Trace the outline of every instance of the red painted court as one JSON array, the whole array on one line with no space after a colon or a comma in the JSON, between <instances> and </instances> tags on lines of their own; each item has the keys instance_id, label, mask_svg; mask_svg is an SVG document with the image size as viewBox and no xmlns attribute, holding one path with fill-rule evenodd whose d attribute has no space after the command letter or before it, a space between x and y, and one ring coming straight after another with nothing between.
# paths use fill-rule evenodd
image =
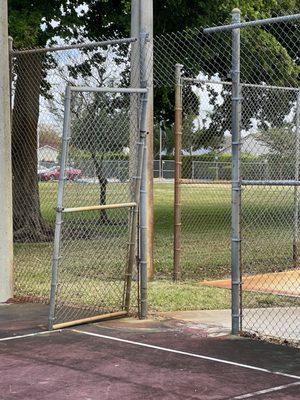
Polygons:
<instances>
[{"instance_id":1,"label":"red painted court","mask_svg":"<svg viewBox=\"0 0 300 400\"><path fill-rule=\"evenodd\" d=\"M292 348L241 338L233 338L229 336L208 337L206 329L201 325L188 326L183 322L172 319L145 321L123 319L82 326L71 329L47 333L40 321L46 322L47 308L41 305L13 304L0 306L0 400L50 399L60 400L71 399L75 400L116 399L263 399L298 399L300 391L300 363L299 350Z\"/></svg>"}]
</instances>

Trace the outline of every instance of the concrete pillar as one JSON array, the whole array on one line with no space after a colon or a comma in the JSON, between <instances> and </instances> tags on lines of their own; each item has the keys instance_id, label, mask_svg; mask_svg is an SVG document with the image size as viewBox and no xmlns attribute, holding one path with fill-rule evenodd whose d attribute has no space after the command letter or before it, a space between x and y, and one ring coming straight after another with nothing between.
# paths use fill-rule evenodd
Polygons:
<instances>
[{"instance_id":1,"label":"concrete pillar","mask_svg":"<svg viewBox=\"0 0 300 400\"><path fill-rule=\"evenodd\" d=\"M12 182L11 159L11 138L10 115L10 94L9 63L8 40L7 0L1 0L0 5L0 100L0 302L4 302L13 296L13 239L12 216Z\"/></svg>"}]
</instances>

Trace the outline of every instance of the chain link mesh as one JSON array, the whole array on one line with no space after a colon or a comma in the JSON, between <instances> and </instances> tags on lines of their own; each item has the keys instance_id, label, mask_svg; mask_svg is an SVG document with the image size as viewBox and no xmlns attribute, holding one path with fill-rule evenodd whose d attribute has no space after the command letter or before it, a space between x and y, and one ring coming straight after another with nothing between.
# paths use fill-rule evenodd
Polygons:
<instances>
[{"instance_id":1,"label":"chain link mesh","mask_svg":"<svg viewBox=\"0 0 300 400\"><path fill-rule=\"evenodd\" d=\"M133 54L138 42L115 44L102 44L98 42L78 44L78 48L44 52L42 48L25 51L15 51L11 54L13 70L12 75L12 144L14 221L15 291L15 299L42 302L48 302L50 289L52 246L54 228L57 186L61 153L61 141L63 118L63 104L65 85L101 86L116 87L129 86L130 80L139 74L139 70L130 69L130 60L138 56ZM127 181L128 177L128 155L121 149L122 157L115 157L113 153L102 162L106 177L111 180ZM67 177L70 182L79 181L83 176L93 178L92 161L83 158L67 166ZM108 38L101 38L102 43Z\"/></svg>"},{"instance_id":2,"label":"chain link mesh","mask_svg":"<svg viewBox=\"0 0 300 400\"><path fill-rule=\"evenodd\" d=\"M299 326L299 266L295 264L295 201L297 190L292 186L279 186L280 181L299 180L295 175L295 148L296 102L297 92L289 89L299 88L299 20L241 30L241 80L243 84L242 116L241 171L242 179L260 181L260 186L243 186L242 196L243 319L243 330L260 335L276 335L291 341ZM181 266L183 278L200 280L230 278L230 262L231 96L231 32L220 32L208 35L196 28L154 36L154 87L155 123L158 127L162 121L165 130L172 130L174 122L174 67L177 62L183 64L184 79L183 98L183 160L181 185L182 201L182 243ZM12 138L14 182L15 292L17 297L34 301L48 301L56 192L61 141L63 106L63 91L66 84L94 86L129 86L129 82L138 82L139 71L130 71L130 59L139 57L136 43L101 46L46 53L13 53L12 95L13 111L13 133ZM157 276L170 277L173 266L173 235L171 230L173 214L173 182L155 182L155 236L154 259ZM108 157L102 160L102 168L109 182L108 188L126 185L130 168L128 157ZM81 179L89 180L88 187L95 201L98 195L91 190L95 182L95 171L91 160L75 158L74 165L69 165L69 188L82 185ZM247 278L256 281L256 288L247 290ZM99 227L90 228L91 236L100 237ZM263 284L261 274L276 273ZM126 237L125 227L117 229L120 239ZM126 220L124 210L116 213L116 219ZM276 186L261 185L268 180L277 181ZM71 197L79 204L81 200L75 192ZM122 196L113 188L110 196ZM259 285L269 286L268 290L258 290ZM67 239L72 229L63 233ZM286 290L279 289L279 279ZM222 23L230 23L229 15ZM129 118L132 125L135 116ZM267 315L265 324L260 323ZM80 227L79 216L76 229Z\"/></svg>"},{"instance_id":3,"label":"chain link mesh","mask_svg":"<svg viewBox=\"0 0 300 400\"><path fill-rule=\"evenodd\" d=\"M293 343L299 341L299 312L300 298L299 285L300 275L298 254L299 238L299 197L298 199L300 126L299 113L299 91L287 88L269 88L250 86L242 86L243 102L242 151L252 158L261 161L266 168L264 175L250 179L249 185L242 187L242 220L241 224L242 240L243 310L242 327L244 331L260 335L273 337ZM266 297L263 304L257 304L251 293L264 293ZM251 180L256 181L256 185L251 185ZM242 161L241 172L244 165ZM250 178L241 177L246 180Z\"/></svg>"},{"instance_id":4,"label":"chain link mesh","mask_svg":"<svg viewBox=\"0 0 300 400\"><path fill-rule=\"evenodd\" d=\"M211 179L204 173L199 173L199 168L195 167L200 165L210 173L217 173L210 169L223 154L222 147L226 147L226 155L230 155L231 151L229 134L230 130L230 115L231 111L230 96L231 92L230 85L212 84L200 80L190 81L183 80L182 99L183 106L182 141L182 167L180 187L181 191L181 220L182 226L181 233L182 237L181 244L181 263L182 277L186 279L191 278L202 280L227 277L230 273L230 181L221 176L216 179ZM198 157L206 157L213 161L196 161ZM231 169L230 165L228 171L230 176Z\"/></svg>"},{"instance_id":5,"label":"chain link mesh","mask_svg":"<svg viewBox=\"0 0 300 400\"><path fill-rule=\"evenodd\" d=\"M55 304L55 323L65 322L125 310L126 279L128 271L130 234L132 229L137 229L131 225L133 207L127 206L134 200L137 171L137 158L138 126L132 124L130 118L131 113L139 113L140 104L138 94L83 92L72 92L71 113L71 130L67 153L67 164L78 170L81 164L80 176L75 180L67 179L64 185L63 216L60 257ZM132 288L131 309L137 311L137 268L133 270L134 284ZM114 175L113 163L109 163L111 156L117 162L122 162L126 153L128 158L119 176ZM81 207L98 206L117 205L116 208L110 209L80 211ZM68 208L72 208L74 212L67 212Z\"/></svg>"}]
</instances>

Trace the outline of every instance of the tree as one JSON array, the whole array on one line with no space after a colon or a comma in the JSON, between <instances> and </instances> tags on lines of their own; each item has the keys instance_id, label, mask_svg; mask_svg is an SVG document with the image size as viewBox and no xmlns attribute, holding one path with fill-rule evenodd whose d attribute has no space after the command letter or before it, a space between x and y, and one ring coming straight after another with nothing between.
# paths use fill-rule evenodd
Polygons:
<instances>
[{"instance_id":1,"label":"tree","mask_svg":"<svg viewBox=\"0 0 300 400\"><path fill-rule=\"evenodd\" d=\"M26 53L18 55L14 61L14 98L12 128L12 158L13 180L13 206L14 234L15 240L24 241L38 241L49 240L52 235L52 230L45 222L41 214L40 207L38 183L36 170L37 166L37 131L38 125L40 96L49 97L49 83L46 79L46 74L49 69L57 67L52 55ZM9 0L8 4L9 18L9 33L14 39L14 48L43 47L56 42L55 38L66 39L76 42L86 20L81 17L86 4L89 4L89 10L93 9L94 2L102 9L101 24L98 31L99 35L117 34L117 19L125 15L126 11L122 2L93 1L67 0ZM118 13L114 16L117 3ZM116 18L116 24L112 23Z\"/></svg>"},{"instance_id":2,"label":"tree","mask_svg":"<svg viewBox=\"0 0 300 400\"><path fill-rule=\"evenodd\" d=\"M283 157L289 159L291 163L295 155L295 151L296 139L295 128L294 124L290 123L285 123L278 127L266 128L260 132L258 137L259 141L267 146L271 154L281 155Z\"/></svg>"},{"instance_id":3,"label":"tree","mask_svg":"<svg viewBox=\"0 0 300 400\"><path fill-rule=\"evenodd\" d=\"M128 113L124 106L124 98L118 94L103 94L95 93L87 96L81 95L73 105L72 113L75 117L72 118L72 140L70 146L70 153L69 157L78 150L87 155L88 161L92 159L99 184L99 205L106 205L106 200L107 186L108 182L105 169L105 161L123 152L124 148L129 144L129 122ZM106 210L100 210L100 222L104 224L109 222L108 216Z\"/></svg>"},{"instance_id":4,"label":"tree","mask_svg":"<svg viewBox=\"0 0 300 400\"><path fill-rule=\"evenodd\" d=\"M12 158L13 180L13 212L14 234L15 240L27 240L31 241L48 240L52 231L45 222L41 214L37 176L37 131L39 116L39 109L40 93L47 94L47 84L44 79L44 73L50 66L50 61L43 53L37 54L19 54L14 61L14 96L12 130ZM51 1L31 0L9 0L8 4L9 18L9 33L14 39L15 48L38 46L44 47L51 39L57 35L64 37L70 34L70 27L75 23L76 13L74 8L78 1L58 0Z\"/></svg>"},{"instance_id":5,"label":"tree","mask_svg":"<svg viewBox=\"0 0 300 400\"><path fill-rule=\"evenodd\" d=\"M268 149L268 153L266 157L268 162L268 169L272 179L295 179L296 146L296 131L294 123L284 123L279 126L274 126L266 127L266 126L259 131L256 139Z\"/></svg>"},{"instance_id":6,"label":"tree","mask_svg":"<svg viewBox=\"0 0 300 400\"><path fill-rule=\"evenodd\" d=\"M38 135L39 139L39 147L47 146L47 145L55 148L58 149L60 145L60 137L58 132L53 129L53 127L45 124L42 124L39 129Z\"/></svg>"},{"instance_id":7,"label":"tree","mask_svg":"<svg viewBox=\"0 0 300 400\"><path fill-rule=\"evenodd\" d=\"M22 240L48 240L51 231L44 221L40 212L38 185L36 175L37 158L36 154L40 96L49 97L49 83L46 78L46 71L57 66L52 56L27 54L18 56L15 61L15 82L14 107L12 129L14 222L15 238ZM9 27L16 48L39 46L55 43L55 38L69 39L70 44L85 38L93 39L105 36L114 37L130 34L130 0L9 0ZM181 30L181 44L175 42L171 50L165 37L165 50L159 53L160 60L154 59L155 74L165 65L172 74L174 60L182 61L182 47L188 48L191 38L191 31L185 33L185 29L229 22L231 9L238 5L248 18L267 17L282 13L298 12L299 6L297 0L240 0L239 2L231 0L168 0L164 1L154 0L154 32L159 35ZM299 66L295 64L294 56L298 47L295 43L289 52L284 47L284 40L280 34L266 28L257 30L255 36L245 30L243 41L251 50L254 61L243 71L243 75L254 82L262 82L272 75L273 83L282 85L298 83ZM210 76L216 73L221 78L228 77L229 65L223 54L229 51L230 41L222 41L216 45L216 40L213 36L204 38L200 30L193 32L195 43L202 43L186 54L184 61L187 73L194 76L202 71ZM163 120L166 127L172 127L173 115L173 93L165 84L155 88L155 120L157 124ZM219 107L217 121L221 121L222 107ZM251 120L244 114L245 125ZM281 27L284 32L289 29L286 25ZM265 61L266 56L269 61L267 69ZM217 132L221 134L219 125Z\"/></svg>"},{"instance_id":8,"label":"tree","mask_svg":"<svg viewBox=\"0 0 300 400\"><path fill-rule=\"evenodd\" d=\"M171 127L173 123L173 105L174 93L170 86L170 77L173 73L175 62L182 62L184 66L184 75L195 77L200 73L208 79L217 77L223 80L227 80L230 73L230 65L231 43L230 33L207 35L202 32L201 27L230 23L230 16L232 8L239 6L242 12L242 18L249 19L272 17L279 15L299 12L299 2L294 0L278 1L193 1L182 1L155 2L157 19L155 23L156 33L168 33L180 29L178 33L167 36L160 36L156 37L157 55L154 64L157 86L155 90L155 117L157 121L163 121ZM260 84L264 82L275 85L290 86L299 86L299 62L296 49L299 45L299 34L293 23L283 24L260 28L246 29L241 31L242 41L242 75L242 81ZM227 111L227 104L225 103L219 107L215 107L214 119L215 129L210 129L210 133L221 137L230 124L230 115ZM256 114L262 101L272 102L272 94L268 101L262 91L257 93L257 102L251 100L252 108L243 113L243 124L246 129L251 123L252 116ZM190 104L197 108L199 104L199 98L191 92ZM172 9L172 18L168 18L169 10ZM285 108L291 106L288 98ZM224 87L222 95L226 96L226 87ZM182 112L188 111L186 106ZM246 104L245 98L242 105ZM282 112L277 113L282 116Z\"/></svg>"}]
</instances>

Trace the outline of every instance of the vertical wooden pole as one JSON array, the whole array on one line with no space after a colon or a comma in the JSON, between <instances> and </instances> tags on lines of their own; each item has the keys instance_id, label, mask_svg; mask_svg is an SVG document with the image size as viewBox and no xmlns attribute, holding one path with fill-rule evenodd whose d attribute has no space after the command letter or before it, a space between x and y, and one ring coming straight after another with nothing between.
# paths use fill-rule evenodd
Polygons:
<instances>
[{"instance_id":1,"label":"vertical wooden pole","mask_svg":"<svg viewBox=\"0 0 300 400\"><path fill-rule=\"evenodd\" d=\"M174 281L180 280L181 275L180 259L181 247L181 199L180 186L182 163L181 157L182 143L182 95L181 72L183 66L179 64L176 64L175 69L175 123L174 127L175 143L175 168L174 191L174 249L173 258L174 256L173 265L173 277Z\"/></svg>"}]
</instances>

